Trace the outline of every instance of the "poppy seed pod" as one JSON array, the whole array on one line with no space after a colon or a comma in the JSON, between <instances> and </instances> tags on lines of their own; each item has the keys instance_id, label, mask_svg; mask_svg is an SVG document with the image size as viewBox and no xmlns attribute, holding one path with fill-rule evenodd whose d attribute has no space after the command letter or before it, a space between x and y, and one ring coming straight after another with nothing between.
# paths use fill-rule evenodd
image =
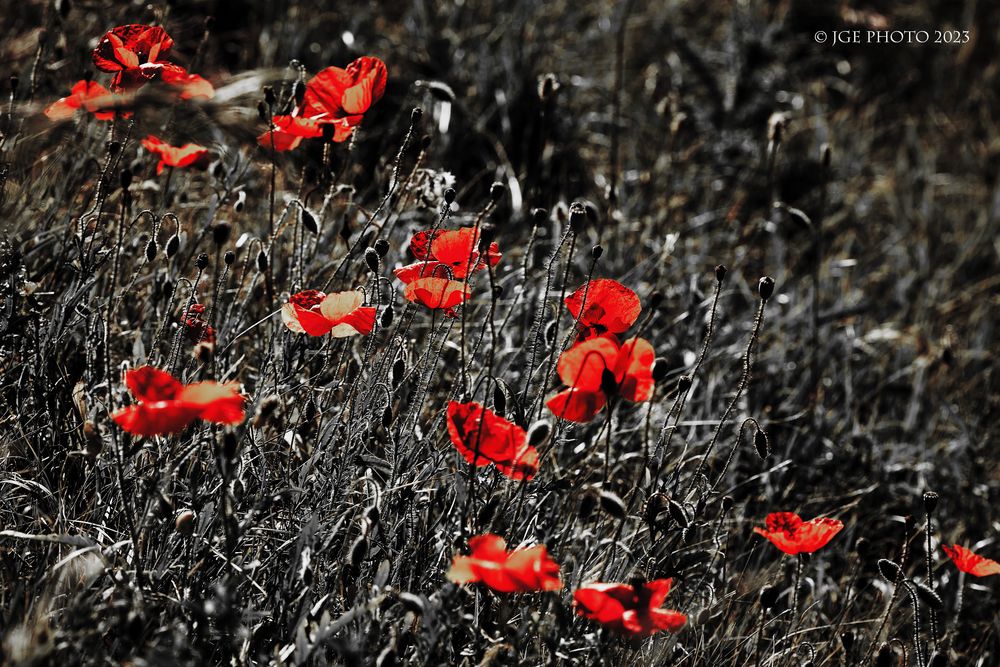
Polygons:
<instances>
[{"instance_id":1,"label":"poppy seed pod","mask_svg":"<svg viewBox=\"0 0 1000 667\"><path fill-rule=\"evenodd\" d=\"M180 245L180 240L179 235L175 234L169 238L165 249L167 258L169 259L173 257L178 252Z\"/></svg>"},{"instance_id":2,"label":"poppy seed pod","mask_svg":"<svg viewBox=\"0 0 1000 667\"><path fill-rule=\"evenodd\" d=\"M379 267L379 257L377 252L372 248L368 248L365 250L364 257L365 261L370 271L377 272Z\"/></svg>"},{"instance_id":3,"label":"poppy seed pod","mask_svg":"<svg viewBox=\"0 0 1000 667\"><path fill-rule=\"evenodd\" d=\"M544 208L534 208L531 212L532 221L535 225L540 224L545 221L548 216L548 211Z\"/></svg>"},{"instance_id":4,"label":"poppy seed pod","mask_svg":"<svg viewBox=\"0 0 1000 667\"><path fill-rule=\"evenodd\" d=\"M501 183L495 182L491 185L490 194L490 199L492 204L497 204L503 196L506 190L505 186Z\"/></svg>"},{"instance_id":5,"label":"poppy seed pod","mask_svg":"<svg viewBox=\"0 0 1000 667\"><path fill-rule=\"evenodd\" d=\"M717 282L721 284L724 280L728 272L727 267L721 264L715 267L715 274Z\"/></svg>"},{"instance_id":6,"label":"poppy seed pod","mask_svg":"<svg viewBox=\"0 0 1000 667\"><path fill-rule=\"evenodd\" d=\"M446 204L451 205L455 201L457 194L456 190L452 187L448 187L444 192L444 200Z\"/></svg>"},{"instance_id":7,"label":"poppy seed pod","mask_svg":"<svg viewBox=\"0 0 1000 667\"><path fill-rule=\"evenodd\" d=\"M384 239L379 239L375 241L373 248L376 252L380 258L384 258L389 250L389 243Z\"/></svg>"},{"instance_id":8,"label":"poppy seed pod","mask_svg":"<svg viewBox=\"0 0 1000 667\"><path fill-rule=\"evenodd\" d=\"M677 387L678 391L682 393L686 391L691 387L692 383L692 378L687 375L683 375L678 378Z\"/></svg>"},{"instance_id":9,"label":"poppy seed pod","mask_svg":"<svg viewBox=\"0 0 1000 667\"><path fill-rule=\"evenodd\" d=\"M478 248L479 252L484 254L488 253L490 245L496 238L496 226L490 223L487 223L481 226L480 237L478 244Z\"/></svg>"},{"instance_id":10,"label":"poppy seed pod","mask_svg":"<svg viewBox=\"0 0 1000 667\"><path fill-rule=\"evenodd\" d=\"M200 270L204 270L208 266L209 262L209 256L205 253L200 253L196 260L196 267Z\"/></svg>"},{"instance_id":11,"label":"poppy seed pod","mask_svg":"<svg viewBox=\"0 0 1000 667\"><path fill-rule=\"evenodd\" d=\"M224 261L227 266L231 266L235 261L236 257L235 252L230 250L225 253L224 257Z\"/></svg>"},{"instance_id":12,"label":"poppy seed pod","mask_svg":"<svg viewBox=\"0 0 1000 667\"><path fill-rule=\"evenodd\" d=\"M761 299L766 302L772 296L775 284L772 278L766 276L759 279L758 288Z\"/></svg>"},{"instance_id":13,"label":"poppy seed pod","mask_svg":"<svg viewBox=\"0 0 1000 667\"><path fill-rule=\"evenodd\" d=\"M531 425L527 434L527 441L530 447L539 447L548 441L551 431L551 424L545 420L540 420Z\"/></svg>"},{"instance_id":14,"label":"poppy seed pod","mask_svg":"<svg viewBox=\"0 0 1000 667\"><path fill-rule=\"evenodd\" d=\"M568 223L571 231L575 233L581 229L585 221L586 215L586 210L580 202L574 202L570 207Z\"/></svg>"},{"instance_id":15,"label":"poppy seed pod","mask_svg":"<svg viewBox=\"0 0 1000 667\"><path fill-rule=\"evenodd\" d=\"M594 261L599 260L602 255L604 250L601 245L594 245L591 251L591 256Z\"/></svg>"},{"instance_id":16,"label":"poppy seed pod","mask_svg":"<svg viewBox=\"0 0 1000 667\"><path fill-rule=\"evenodd\" d=\"M318 223L315 217L308 209L302 208L301 211L301 219L303 227L312 234L318 234L319 230Z\"/></svg>"},{"instance_id":17,"label":"poppy seed pod","mask_svg":"<svg viewBox=\"0 0 1000 667\"><path fill-rule=\"evenodd\" d=\"M651 376L654 382L658 383L664 380L669 370L668 363L665 359L659 357L655 359L651 368Z\"/></svg>"},{"instance_id":18,"label":"poppy seed pod","mask_svg":"<svg viewBox=\"0 0 1000 667\"><path fill-rule=\"evenodd\" d=\"M220 222L212 228L213 242L218 246L223 246L230 240L232 229L231 225L226 222Z\"/></svg>"},{"instance_id":19,"label":"poppy seed pod","mask_svg":"<svg viewBox=\"0 0 1000 667\"><path fill-rule=\"evenodd\" d=\"M937 506L939 498L938 494L932 491L928 491L923 494L923 502L926 513L930 514L934 512Z\"/></svg>"},{"instance_id":20,"label":"poppy seed pod","mask_svg":"<svg viewBox=\"0 0 1000 667\"><path fill-rule=\"evenodd\" d=\"M767 459L770 454L770 447L768 437L764 431L757 429L754 434L754 446L758 456L762 459Z\"/></svg>"},{"instance_id":21,"label":"poppy seed pod","mask_svg":"<svg viewBox=\"0 0 1000 667\"><path fill-rule=\"evenodd\" d=\"M146 246L145 251L146 260L150 262L154 261L158 250L156 241L154 239L150 239Z\"/></svg>"},{"instance_id":22,"label":"poppy seed pod","mask_svg":"<svg viewBox=\"0 0 1000 667\"><path fill-rule=\"evenodd\" d=\"M414 107L411 111L411 125L415 126L420 123L421 119L422 119L423 111L421 107Z\"/></svg>"}]
</instances>

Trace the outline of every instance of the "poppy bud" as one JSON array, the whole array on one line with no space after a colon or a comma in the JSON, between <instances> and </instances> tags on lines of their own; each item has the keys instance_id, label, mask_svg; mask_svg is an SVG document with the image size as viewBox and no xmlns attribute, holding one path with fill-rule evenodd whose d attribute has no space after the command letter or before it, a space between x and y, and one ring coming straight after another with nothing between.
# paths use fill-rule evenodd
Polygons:
<instances>
[{"instance_id":1,"label":"poppy bud","mask_svg":"<svg viewBox=\"0 0 1000 667\"><path fill-rule=\"evenodd\" d=\"M158 250L156 241L154 239L150 239L146 246L145 251L146 260L150 262L154 261Z\"/></svg>"},{"instance_id":2,"label":"poppy bud","mask_svg":"<svg viewBox=\"0 0 1000 667\"><path fill-rule=\"evenodd\" d=\"M895 657L895 654L891 645L887 642L883 642L880 647L876 656L875 667L891 667Z\"/></svg>"},{"instance_id":3,"label":"poppy bud","mask_svg":"<svg viewBox=\"0 0 1000 667\"><path fill-rule=\"evenodd\" d=\"M175 531L180 534L187 536L192 535L194 528L194 522L197 516L193 510L189 509L183 509L178 511L175 518Z\"/></svg>"},{"instance_id":4,"label":"poppy bud","mask_svg":"<svg viewBox=\"0 0 1000 667\"><path fill-rule=\"evenodd\" d=\"M650 296L650 308L654 311L658 309L663 302L665 298L665 296L661 290L655 290Z\"/></svg>"},{"instance_id":5,"label":"poppy bud","mask_svg":"<svg viewBox=\"0 0 1000 667\"><path fill-rule=\"evenodd\" d=\"M213 242L218 246L225 245L230 240L232 228L230 224L226 222L220 222L212 228Z\"/></svg>"},{"instance_id":6,"label":"poppy bud","mask_svg":"<svg viewBox=\"0 0 1000 667\"><path fill-rule=\"evenodd\" d=\"M581 202L574 202L570 207L568 223L571 231L575 233L581 229L585 221L586 215L586 210Z\"/></svg>"},{"instance_id":7,"label":"poppy bud","mask_svg":"<svg viewBox=\"0 0 1000 667\"><path fill-rule=\"evenodd\" d=\"M418 107L414 107L411 111L411 125L415 126L420 123L423 113L422 108Z\"/></svg>"},{"instance_id":8,"label":"poppy bud","mask_svg":"<svg viewBox=\"0 0 1000 667\"><path fill-rule=\"evenodd\" d=\"M259 119L264 122L268 122L269 116L266 104L262 101L258 103L257 107Z\"/></svg>"},{"instance_id":9,"label":"poppy bud","mask_svg":"<svg viewBox=\"0 0 1000 667\"><path fill-rule=\"evenodd\" d=\"M531 216L534 224L540 224L545 221L548 216L548 211L543 208L534 208L531 212Z\"/></svg>"},{"instance_id":10,"label":"poppy bud","mask_svg":"<svg viewBox=\"0 0 1000 667\"><path fill-rule=\"evenodd\" d=\"M614 372L608 368L604 368L601 377L601 390L607 395L614 395L618 389L618 383Z\"/></svg>"},{"instance_id":11,"label":"poppy bud","mask_svg":"<svg viewBox=\"0 0 1000 667\"><path fill-rule=\"evenodd\" d=\"M939 610L943 608L943 601L939 595L934 590L922 583L912 582L919 599L934 610Z\"/></svg>"},{"instance_id":12,"label":"poppy bud","mask_svg":"<svg viewBox=\"0 0 1000 667\"><path fill-rule=\"evenodd\" d=\"M691 387L692 383L692 378L687 375L683 375L678 378L677 387L678 391L682 393L686 391Z\"/></svg>"},{"instance_id":13,"label":"poppy bud","mask_svg":"<svg viewBox=\"0 0 1000 667\"><path fill-rule=\"evenodd\" d=\"M196 266L199 270L203 270L207 267L209 262L209 256L205 253L200 253L196 260Z\"/></svg>"},{"instance_id":14,"label":"poppy bud","mask_svg":"<svg viewBox=\"0 0 1000 667\"><path fill-rule=\"evenodd\" d=\"M380 325L384 328L388 328L392 324L394 317L394 312L391 307L387 307L382 313L380 320Z\"/></svg>"},{"instance_id":15,"label":"poppy bud","mask_svg":"<svg viewBox=\"0 0 1000 667\"><path fill-rule=\"evenodd\" d=\"M900 577L902 576L902 570L899 564L889 559L882 558L878 560L877 565L879 572L887 581L894 582Z\"/></svg>"},{"instance_id":16,"label":"poppy bud","mask_svg":"<svg viewBox=\"0 0 1000 667\"><path fill-rule=\"evenodd\" d=\"M175 234L171 236L166 245L166 255L168 259L172 258L178 252L180 244L180 240L179 235Z\"/></svg>"},{"instance_id":17,"label":"poppy bud","mask_svg":"<svg viewBox=\"0 0 1000 667\"><path fill-rule=\"evenodd\" d=\"M260 250L256 258L256 262L258 270L262 273L267 271L268 267L268 259L267 255L264 250Z\"/></svg>"},{"instance_id":18,"label":"poppy bud","mask_svg":"<svg viewBox=\"0 0 1000 667\"><path fill-rule=\"evenodd\" d=\"M387 429L391 426L393 419L393 411L391 405L387 405L383 412L382 416L381 421L383 428Z\"/></svg>"},{"instance_id":19,"label":"poppy bud","mask_svg":"<svg viewBox=\"0 0 1000 667\"><path fill-rule=\"evenodd\" d=\"M727 267L721 264L715 267L715 274L717 282L720 284L724 281L728 271Z\"/></svg>"},{"instance_id":20,"label":"poppy bud","mask_svg":"<svg viewBox=\"0 0 1000 667\"><path fill-rule=\"evenodd\" d=\"M670 499L668 503L668 511L671 517L677 524L686 529L690 526L690 520L684 508L680 503L673 499Z\"/></svg>"},{"instance_id":21,"label":"poppy bud","mask_svg":"<svg viewBox=\"0 0 1000 667\"><path fill-rule=\"evenodd\" d=\"M537 448L547 442L551 433L551 424L545 420L540 420L531 425L527 434L527 441L530 446Z\"/></svg>"},{"instance_id":22,"label":"poppy bud","mask_svg":"<svg viewBox=\"0 0 1000 667\"><path fill-rule=\"evenodd\" d=\"M365 261L370 271L377 272L379 265L379 257L377 252L372 248L368 248L365 250L364 257Z\"/></svg>"},{"instance_id":23,"label":"poppy bud","mask_svg":"<svg viewBox=\"0 0 1000 667\"><path fill-rule=\"evenodd\" d=\"M478 248L479 252L484 253L488 252L489 247L496 237L496 226L491 223L487 223L481 226L480 237L478 244Z\"/></svg>"},{"instance_id":24,"label":"poppy bud","mask_svg":"<svg viewBox=\"0 0 1000 667\"><path fill-rule=\"evenodd\" d=\"M592 247L591 256L594 261L601 259L600 258L603 254L604 248L600 245L596 245Z\"/></svg>"},{"instance_id":25,"label":"poppy bud","mask_svg":"<svg viewBox=\"0 0 1000 667\"><path fill-rule=\"evenodd\" d=\"M601 491L599 497L601 506L603 510L614 518L620 520L624 520L627 516L625 503L618 495L608 491Z\"/></svg>"},{"instance_id":26,"label":"poppy bud","mask_svg":"<svg viewBox=\"0 0 1000 667\"><path fill-rule=\"evenodd\" d=\"M669 370L667 361L664 359L659 357L654 360L651 369L651 376L654 382L658 383L664 380Z\"/></svg>"},{"instance_id":27,"label":"poppy bud","mask_svg":"<svg viewBox=\"0 0 1000 667\"><path fill-rule=\"evenodd\" d=\"M494 378L493 405L495 412L501 415L506 414L506 407L507 397L504 389L499 380Z\"/></svg>"},{"instance_id":28,"label":"poppy bud","mask_svg":"<svg viewBox=\"0 0 1000 667\"><path fill-rule=\"evenodd\" d=\"M762 459L767 459L770 454L770 450L769 441L765 432L759 429L754 432L754 446L758 455Z\"/></svg>"},{"instance_id":29,"label":"poppy bud","mask_svg":"<svg viewBox=\"0 0 1000 667\"><path fill-rule=\"evenodd\" d=\"M380 258L384 258L389 250L389 243L384 239L377 239L374 244L374 249Z\"/></svg>"},{"instance_id":30,"label":"poppy bud","mask_svg":"<svg viewBox=\"0 0 1000 667\"><path fill-rule=\"evenodd\" d=\"M923 502L926 513L929 514L933 513L937 506L939 498L938 494L932 491L928 491L923 494Z\"/></svg>"},{"instance_id":31,"label":"poppy bud","mask_svg":"<svg viewBox=\"0 0 1000 667\"><path fill-rule=\"evenodd\" d=\"M448 187L444 192L444 200L446 204L451 205L455 201L457 194L456 190L452 187Z\"/></svg>"},{"instance_id":32,"label":"poppy bud","mask_svg":"<svg viewBox=\"0 0 1000 667\"><path fill-rule=\"evenodd\" d=\"M400 357L395 360L391 369L391 382L393 389L397 388L402 381L405 371L405 363L404 358Z\"/></svg>"},{"instance_id":33,"label":"poppy bud","mask_svg":"<svg viewBox=\"0 0 1000 667\"><path fill-rule=\"evenodd\" d=\"M758 285L758 289L761 299L765 302L772 296L775 284L772 278L765 276L760 279Z\"/></svg>"},{"instance_id":34,"label":"poppy bud","mask_svg":"<svg viewBox=\"0 0 1000 667\"><path fill-rule=\"evenodd\" d=\"M735 503L734 497L728 495L723 497L722 502L722 506L723 512L729 513L732 509Z\"/></svg>"},{"instance_id":35,"label":"poppy bud","mask_svg":"<svg viewBox=\"0 0 1000 667\"><path fill-rule=\"evenodd\" d=\"M235 257L235 252L230 250L225 253L224 257L224 261L227 266L231 266L235 261L236 255Z\"/></svg>"},{"instance_id":36,"label":"poppy bud","mask_svg":"<svg viewBox=\"0 0 1000 667\"><path fill-rule=\"evenodd\" d=\"M264 86L263 90L264 96L264 100L268 105L273 107L276 101L276 97L272 86Z\"/></svg>"},{"instance_id":37,"label":"poppy bud","mask_svg":"<svg viewBox=\"0 0 1000 667\"><path fill-rule=\"evenodd\" d=\"M505 186L499 182L495 182L491 185L490 194L490 199L492 204L497 204L503 196L506 190Z\"/></svg>"},{"instance_id":38,"label":"poppy bud","mask_svg":"<svg viewBox=\"0 0 1000 667\"><path fill-rule=\"evenodd\" d=\"M587 520L592 514L597 505L598 495L591 489L590 489L582 496L578 514L579 520Z\"/></svg>"},{"instance_id":39,"label":"poppy bud","mask_svg":"<svg viewBox=\"0 0 1000 667\"><path fill-rule=\"evenodd\" d=\"M761 589L759 593L759 601L762 609L768 609L772 608L777 600L778 594L779 593L778 588L770 584L766 584Z\"/></svg>"},{"instance_id":40,"label":"poppy bud","mask_svg":"<svg viewBox=\"0 0 1000 667\"><path fill-rule=\"evenodd\" d=\"M130 187L133 177L132 171L130 169L126 168L121 171L120 176L120 181L122 189L126 190Z\"/></svg>"}]
</instances>

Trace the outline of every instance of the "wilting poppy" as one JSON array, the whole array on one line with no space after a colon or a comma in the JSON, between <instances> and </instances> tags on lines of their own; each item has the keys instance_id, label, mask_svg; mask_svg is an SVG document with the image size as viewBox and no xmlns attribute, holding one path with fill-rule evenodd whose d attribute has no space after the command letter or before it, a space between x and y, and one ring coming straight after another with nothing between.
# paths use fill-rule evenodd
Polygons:
<instances>
[{"instance_id":1,"label":"wilting poppy","mask_svg":"<svg viewBox=\"0 0 1000 667\"><path fill-rule=\"evenodd\" d=\"M71 94L56 101L45 108L44 113L50 120L60 121L72 118L78 110L82 109L93 114L97 120L113 120L115 116L114 106L119 97L114 95L104 87L94 81L80 80L71 88ZM126 117L130 114L125 112L122 117Z\"/></svg>"},{"instance_id":2,"label":"wilting poppy","mask_svg":"<svg viewBox=\"0 0 1000 667\"><path fill-rule=\"evenodd\" d=\"M583 586L574 592L574 600L579 614L596 621L612 630L637 637L646 637L660 631L677 632L685 625L687 618L685 614L675 611L661 608L671 588L672 579L659 579L655 581L627 583L594 583Z\"/></svg>"},{"instance_id":3,"label":"wilting poppy","mask_svg":"<svg viewBox=\"0 0 1000 667\"><path fill-rule=\"evenodd\" d=\"M770 513L766 519L766 528L755 527L754 532L763 536L769 540L780 550L789 555L796 555L800 553L812 553L820 549L830 542L834 536L842 530L844 525L841 521L830 518L817 518L804 522L797 514L790 512Z\"/></svg>"},{"instance_id":4,"label":"wilting poppy","mask_svg":"<svg viewBox=\"0 0 1000 667\"><path fill-rule=\"evenodd\" d=\"M193 343L206 342L215 342L215 333L214 329L207 321L204 317L205 309L204 304L197 303L193 303L187 308L185 316L181 319L189 340Z\"/></svg>"},{"instance_id":5,"label":"wilting poppy","mask_svg":"<svg viewBox=\"0 0 1000 667\"><path fill-rule=\"evenodd\" d=\"M554 591L563 588L559 575L559 565L550 558L544 545L506 551L506 541L500 536L488 533L469 539L469 546L472 553L468 556L456 556L446 576L452 583L463 584L481 582L493 590L502 593L523 593L539 591Z\"/></svg>"},{"instance_id":6,"label":"wilting poppy","mask_svg":"<svg viewBox=\"0 0 1000 667\"><path fill-rule=\"evenodd\" d=\"M206 80L173 63L164 60L174 43L163 27L138 24L131 24L117 27L106 33L92 53L93 62L99 70L115 73L111 83L111 90L115 92L137 88L149 81L158 78L167 84L179 88L182 100L197 97L211 98L215 92Z\"/></svg>"},{"instance_id":7,"label":"wilting poppy","mask_svg":"<svg viewBox=\"0 0 1000 667\"><path fill-rule=\"evenodd\" d=\"M942 544L942 548L959 570L977 577L984 577L1000 573L1000 564L996 561L979 555L967 548L957 544L950 546Z\"/></svg>"},{"instance_id":8,"label":"wilting poppy","mask_svg":"<svg viewBox=\"0 0 1000 667\"><path fill-rule=\"evenodd\" d=\"M502 257L497 242L491 242L485 258L480 257L479 246L480 235L474 227L466 227L456 230L428 230L415 233L410 242L410 251L419 261L395 270L394 275L406 284L423 277L450 277L456 279L463 279L470 275L486 268L488 262L490 266L495 266Z\"/></svg>"},{"instance_id":9,"label":"wilting poppy","mask_svg":"<svg viewBox=\"0 0 1000 667\"><path fill-rule=\"evenodd\" d=\"M580 332L579 341L610 333L617 334L625 331L635 323L641 311L640 301L636 293L615 280L607 279L598 279L590 281L565 299L565 303L572 316L577 319Z\"/></svg>"},{"instance_id":10,"label":"wilting poppy","mask_svg":"<svg viewBox=\"0 0 1000 667\"><path fill-rule=\"evenodd\" d=\"M432 309L439 309L444 310L446 315L454 317L456 313L453 308L465 301L471 294L471 288L462 281L450 280L446 278L428 277L414 280L407 285L404 291L404 297L413 302L421 304Z\"/></svg>"},{"instance_id":11,"label":"wilting poppy","mask_svg":"<svg viewBox=\"0 0 1000 667\"><path fill-rule=\"evenodd\" d=\"M515 480L531 479L538 470L539 461L536 449L527 444L525 430L475 402L461 403L450 401L447 408L447 427L452 442L465 459L476 466L495 465L501 473Z\"/></svg>"},{"instance_id":12,"label":"wilting poppy","mask_svg":"<svg viewBox=\"0 0 1000 667\"><path fill-rule=\"evenodd\" d=\"M221 383L208 381L184 385L164 371L148 365L125 372L125 382L131 393L140 403L119 410L112 414L113 420L127 432L140 436L160 435L180 432L197 419L224 424L239 424L244 418L244 398L239 391L239 382Z\"/></svg>"},{"instance_id":13,"label":"wilting poppy","mask_svg":"<svg viewBox=\"0 0 1000 667\"><path fill-rule=\"evenodd\" d=\"M561 354L557 364L557 372L562 381L568 388L554 395L546 404L556 417L583 424L593 419L610 399L619 397L630 402L641 402L651 399L654 384L651 368L656 355L650 343L643 338L631 338L620 344L612 337L601 337L587 340L574 346Z\"/></svg>"},{"instance_id":14,"label":"wilting poppy","mask_svg":"<svg viewBox=\"0 0 1000 667\"><path fill-rule=\"evenodd\" d=\"M179 147L172 146L154 135L149 135L140 142L145 149L159 156L159 161L156 168L156 174L161 174L166 166L179 168L194 167L205 167L211 159L208 149L200 145L192 143L187 143Z\"/></svg>"},{"instance_id":15,"label":"wilting poppy","mask_svg":"<svg viewBox=\"0 0 1000 667\"><path fill-rule=\"evenodd\" d=\"M354 60L347 68L329 67L320 72L306 83L302 103L288 115L277 115L272 118L272 127L258 137L259 145L281 151L295 149L303 138L315 138L323 136L323 126L330 126L329 137L334 143L347 140L370 107L383 96L387 79L386 65L377 57L365 56Z\"/></svg>"},{"instance_id":16,"label":"wilting poppy","mask_svg":"<svg viewBox=\"0 0 1000 667\"><path fill-rule=\"evenodd\" d=\"M314 336L322 336L328 334L335 338L347 337L359 334L366 335L373 331L377 308L363 306L364 292L356 290L327 294L317 290L305 290L290 296L290 301L282 306L282 319L288 328L297 333L304 333Z\"/></svg>"}]
</instances>

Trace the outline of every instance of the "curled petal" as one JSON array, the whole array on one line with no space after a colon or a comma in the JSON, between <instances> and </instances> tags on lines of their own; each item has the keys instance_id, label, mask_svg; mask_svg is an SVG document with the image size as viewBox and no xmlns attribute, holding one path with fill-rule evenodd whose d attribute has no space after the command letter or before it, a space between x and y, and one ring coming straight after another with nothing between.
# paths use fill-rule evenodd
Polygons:
<instances>
[{"instance_id":1,"label":"curled petal","mask_svg":"<svg viewBox=\"0 0 1000 667\"><path fill-rule=\"evenodd\" d=\"M462 282L432 277L418 279L408 284L404 292L405 298L433 309L451 309L465 301L471 294L471 288Z\"/></svg>"},{"instance_id":2,"label":"curled petal","mask_svg":"<svg viewBox=\"0 0 1000 667\"><path fill-rule=\"evenodd\" d=\"M577 423L586 423L592 420L603 408L606 403L605 395L599 391L591 391L576 389L568 389L558 393L548 400L546 405L556 417Z\"/></svg>"}]
</instances>

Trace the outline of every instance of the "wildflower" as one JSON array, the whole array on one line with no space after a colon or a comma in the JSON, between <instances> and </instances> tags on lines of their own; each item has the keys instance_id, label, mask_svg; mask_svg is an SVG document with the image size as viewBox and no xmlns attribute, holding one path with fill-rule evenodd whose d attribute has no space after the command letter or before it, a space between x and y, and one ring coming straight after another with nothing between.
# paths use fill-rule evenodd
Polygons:
<instances>
[{"instance_id":1,"label":"wildflower","mask_svg":"<svg viewBox=\"0 0 1000 667\"><path fill-rule=\"evenodd\" d=\"M419 261L395 270L394 275L406 284L423 277L447 275L455 279L463 279L486 268L487 264L494 267L502 257L497 242L491 242L487 250L485 258L480 257L479 247L480 235L477 229L470 227L465 227L457 230L427 230L416 233L411 239L409 247L411 252Z\"/></svg>"},{"instance_id":2,"label":"wildflower","mask_svg":"<svg viewBox=\"0 0 1000 667\"><path fill-rule=\"evenodd\" d=\"M984 577L1000 573L1000 562L978 555L966 547L956 544L952 546L942 545L942 548L959 570L977 577Z\"/></svg>"},{"instance_id":3,"label":"wildflower","mask_svg":"<svg viewBox=\"0 0 1000 667\"><path fill-rule=\"evenodd\" d=\"M387 79L386 65L376 57L364 56L350 63L347 68L327 67L307 82L301 105L287 115L276 115L271 118L272 127L258 137L258 143L262 146L284 151L296 148L303 138L315 138L323 136L324 126L330 126L328 137L335 142L342 142L348 139L369 108L383 96Z\"/></svg>"},{"instance_id":4,"label":"wildflower","mask_svg":"<svg viewBox=\"0 0 1000 667\"><path fill-rule=\"evenodd\" d=\"M660 631L677 632L686 624L687 617L681 612L661 608L671 588L672 579L659 579L643 583L637 580L631 584L617 583L594 583L586 585L574 592L574 600L577 611L580 615L598 622L612 630L637 637L647 637Z\"/></svg>"},{"instance_id":5,"label":"wildflower","mask_svg":"<svg viewBox=\"0 0 1000 667\"><path fill-rule=\"evenodd\" d=\"M127 432L140 436L150 436L181 432L196 419L223 424L237 424L244 419L244 398L239 391L239 384L235 382L223 383L208 381L184 385L165 371L149 366L145 366L125 372L125 381L130 393L141 402L119 410L112 414L112 419Z\"/></svg>"},{"instance_id":6,"label":"wildflower","mask_svg":"<svg viewBox=\"0 0 1000 667\"><path fill-rule=\"evenodd\" d=\"M161 174L166 166L180 168L193 167L204 168L210 160L209 150L203 146L192 143L187 143L182 146L176 147L153 135L149 135L140 142L146 150L157 155L159 159L156 169L157 175Z\"/></svg>"},{"instance_id":7,"label":"wildflower","mask_svg":"<svg viewBox=\"0 0 1000 667\"><path fill-rule=\"evenodd\" d=\"M557 364L557 372L562 381L568 388L556 394L546 404L556 417L583 424L593 419L609 400L620 398L632 402L640 402L650 400L653 390L652 366L656 355L650 343L643 338L631 338L621 344L611 337L601 337L587 340L562 353Z\"/></svg>"},{"instance_id":8,"label":"wildflower","mask_svg":"<svg viewBox=\"0 0 1000 667\"><path fill-rule=\"evenodd\" d=\"M102 71L114 73L111 83L111 91L134 90L151 80L158 79L170 86L178 88L182 99L207 98L214 96L214 90L208 81L196 74L190 73L181 66L161 59L167 56L174 43L172 39L162 27L137 24L132 24L117 27L106 33L91 54L96 67Z\"/></svg>"},{"instance_id":9,"label":"wildflower","mask_svg":"<svg viewBox=\"0 0 1000 667\"><path fill-rule=\"evenodd\" d=\"M826 545L845 527L841 521L829 518L816 518L805 522L796 514L789 512L770 513L766 519L766 528L755 527L754 532L763 536L769 540L780 550L789 555L796 555L800 553L813 553Z\"/></svg>"},{"instance_id":10,"label":"wildflower","mask_svg":"<svg viewBox=\"0 0 1000 667\"><path fill-rule=\"evenodd\" d=\"M447 427L452 442L466 460L476 466L495 465L501 473L515 480L531 479L538 470L539 462L536 449L526 443L526 434L525 430L475 402L463 403L450 401L447 410Z\"/></svg>"},{"instance_id":11,"label":"wildflower","mask_svg":"<svg viewBox=\"0 0 1000 667\"><path fill-rule=\"evenodd\" d=\"M185 315L182 319L182 323L185 328L189 340L193 343L198 343L203 342L214 343L215 339L215 332L213 327L205 320L204 315L206 309L204 304L196 303L192 303L187 309Z\"/></svg>"},{"instance_id":12,"label":"wildflower","mask_svg":"<svg viewBox=\"0 0 1000 667\"><path fill-rule=\"evenodd\" d=\"M73 85L70 95L59 99L45 108L44 113L50 120L57 121L70 119L81 109L94 115L97 120L113 120L115 116L113 107L118 97L99 84L93 81L81 80Z\"/></svg>"},{"instance_id":13,"label":"wildflower","mask_svg":"<svg viewBox=\"0 0 1000 667\"><path fill-rule=\"evenodd\" d=\"M597 279L590 281L565 299L565 303L572 316L578 319L580 332L579 337L580 341L608 334L621 334L635 323L641 311L640 301L636 293L615 280L607 279Z\"/></svg>"},{"instance_id":14,"label":"wildflower","mask_svg":"<svg viewBox=\"0 0 1000 667\"><path fill-rule=\"evenodd\" d=\"M544 545L507 551L505 540L499 536L487 533L469 539L469 546L472 553L468 556L456 556L446 576L453 583L461 584L481 582L496 592L507 593L521 593L541 591L554 591L563 588L559 575L559 565L550 558Z\"/></svg>"},{"instance_id":15,"label":"wildflower","mask_svg":"<svg viewBox=\"0 0 1000 667\"><path fill-rule=\"evenodd\" d=\"M317 290L304 290L290 296L289 302L283 305L281 311L283 321L290 330L297 333L305 333L312 336L322 336L328 334L335 338L370 334L374 327L376 308L362 305L364 298L364 292L356 290L327 294Z\"/></svg>"}]
</instances>

